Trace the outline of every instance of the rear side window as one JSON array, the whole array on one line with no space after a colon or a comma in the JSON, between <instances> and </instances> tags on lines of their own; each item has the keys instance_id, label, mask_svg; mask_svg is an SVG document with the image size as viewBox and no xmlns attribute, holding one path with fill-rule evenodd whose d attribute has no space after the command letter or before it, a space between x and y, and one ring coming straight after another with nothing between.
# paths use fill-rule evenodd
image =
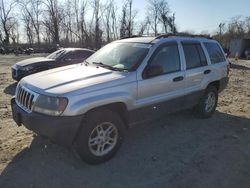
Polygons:
<instances>
[{"instance_id":1,"label":"rear side window","mask_svg":"<svg viewBox=\"0 0 250 188\"><path fill-rule=\"evenodd\" d=\"M179 52L178 49L177 44L173 43L174 44L167 44L161 47L160 48L151 61L151 65L158 65L162 67L163 69L163 73L170 73L174 72L179 71L181 67L180 66Z\"/></svg>"},{"instance_id":2,"label":"rear side window","mask_svg":"<svg viewBox=\"0 0 250 188\"><path fill-rule=\"evenodd\" d=\"M77 51L73 51L71 55L71 58L74 59L85 59L90 56L90 52L89 51L79 50L75 50Z\"/></svg>"},{"instance_id":3,"label":"rear side window","mask_svg":"<svg viewBox=\"0 0 250 188\"><path fill-rule=\"evenodd\" d=\"M223 53L221 49L217 43L204 43L205 46L207 50L212 64L214 64L226 61Z\"/></svg>"},{"instance_id":4,"label":"rear side window","mask_svg":"<svg viewBox=\"0 0 250 188\"><path fill-rule=\"evenodd\" d=\"M183 48L186 62L186 68L189 69L190 69L207 65L206 57L205 56L202 48L200 44L198 43L182 43Z\"/></svg>"}]
</instances>

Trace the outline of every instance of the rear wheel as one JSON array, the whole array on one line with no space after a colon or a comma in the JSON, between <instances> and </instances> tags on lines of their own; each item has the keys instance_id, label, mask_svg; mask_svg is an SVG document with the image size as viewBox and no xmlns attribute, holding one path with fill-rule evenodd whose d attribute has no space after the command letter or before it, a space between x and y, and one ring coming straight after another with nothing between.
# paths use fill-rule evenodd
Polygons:
<instances>
[{"instance_id":1,"label":"rear wheel","mask_svg":"<svg viewBox=\"0 0 250 188\"><path fill-rule=\"evenodd\" d=\"M101 163L107 160L114 156L120 147L123 139L124 133L124 124L119 115L109 110L103 109L92 112L86 116L86 121L83 125L76 139L75 145L76 150L82 159L88 163L92 164L96 164Z\"/></svg>"},{"instance_id":2,"label":"rear wheel","mask_svg":"<svg viewBox=\"0 0 250 188\"><path fill-rule=\"evenodd\" d=\"M195 108L195 112L199 117L204 118L208 118L212 116L217 106L218 96L218 91L216 87L214 86L208 86L203 96L200 100L198 104Z\"/></svg>"}]
</instances>

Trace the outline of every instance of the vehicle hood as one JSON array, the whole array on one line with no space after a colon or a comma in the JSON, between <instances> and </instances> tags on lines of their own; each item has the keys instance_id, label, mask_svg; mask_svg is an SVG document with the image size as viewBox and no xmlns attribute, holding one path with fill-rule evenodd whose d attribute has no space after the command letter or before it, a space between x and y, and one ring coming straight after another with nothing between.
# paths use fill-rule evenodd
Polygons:
<instances>
[{"instance_id":1,"label":"vehicle hood","mask_svg":"<svg viewBox=\"0 0 250 188\"><path fill-rule=\"evenodd\" d=\"M90 91L101 89L105 87L111 87L110 82L119 79L126 77L129 73L113 71L103 68L90 65L87 66L83 64L74 64L76 65L71 65L63 67L53 69L35 74L26 77L22 79L20 83L29 89L38 93L43 94L47 94L51 95L60 96L65 94L71 92L79 94L87 92L92 92Z\"/></svg>"},{"instance_id":2,"label":"vehicle hood","mask_svg":"<svg viewBox=\"0 0 250 188\"><path fill-rule=\"evenodd\" d=\"M45 58L47 57L38 57L34 58L31 58L23 60L15 64L18 66L25 66L38 63L47 62L52 62L56 60Z\"/></svg>"}]
</instances>

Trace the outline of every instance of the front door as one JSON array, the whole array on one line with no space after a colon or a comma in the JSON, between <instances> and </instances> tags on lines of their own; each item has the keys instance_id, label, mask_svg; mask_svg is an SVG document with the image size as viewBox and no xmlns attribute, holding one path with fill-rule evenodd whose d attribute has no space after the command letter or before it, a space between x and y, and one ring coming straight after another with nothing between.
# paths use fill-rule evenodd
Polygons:
<instances>
[{"instance_id":1,"label":"front door","mask_svg":"<svg viewBox=\"0 0 250 188\"><path fill-rule=\"evenodd\" d=\"M181 97L184 95L185 71L182 70L181 62L177 43L171 42L159 46L154 53L149 61L147 66L144 71L142 80L138 80L138 96L136 104L139 108L142 113L138 114L137 116L142 118L146 118L150 117L154 115L160 115L163 113L169 112L177 110L181 107L183 101ZM154 66L161 67L163 71L159 74L155 75L147 76L147 70ZM144 116L141 115L144 114Z\"/></svg>"}]
</instances>

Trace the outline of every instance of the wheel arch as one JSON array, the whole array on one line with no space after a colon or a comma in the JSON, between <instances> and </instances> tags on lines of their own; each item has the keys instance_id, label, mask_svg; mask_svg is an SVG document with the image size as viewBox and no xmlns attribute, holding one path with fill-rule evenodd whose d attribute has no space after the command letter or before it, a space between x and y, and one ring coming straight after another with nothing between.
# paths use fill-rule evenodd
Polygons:
<instances>
[{"instance_id":1,"label":"wheel arch","mask_svg":"<svg viewBox=\"0 0 250 188\"><path fill-rule=\"evenodd\" d=\"M217 91L221 90L220 89L220 82L221 81L218 80L214 81L210 83L209 83L207 87L212 86L216 87Z\"/></svg>"},{"instance_id":2,"label":"wheel arch","mask_svg":"<svg viewBox=\"0 0 250 188\"><path fill-rule=\"evenodd\" d=\"M86 117L89 113L92 113L97 110L107 109L116 113L120 116L124 123L126 127L127 128L128 128L129 120L129 115L127 107L125 103L121 102L115 102L113 103L107 104L92 108L93 109L89 109L86 113Z\"/></svg>"}]
</instances>

